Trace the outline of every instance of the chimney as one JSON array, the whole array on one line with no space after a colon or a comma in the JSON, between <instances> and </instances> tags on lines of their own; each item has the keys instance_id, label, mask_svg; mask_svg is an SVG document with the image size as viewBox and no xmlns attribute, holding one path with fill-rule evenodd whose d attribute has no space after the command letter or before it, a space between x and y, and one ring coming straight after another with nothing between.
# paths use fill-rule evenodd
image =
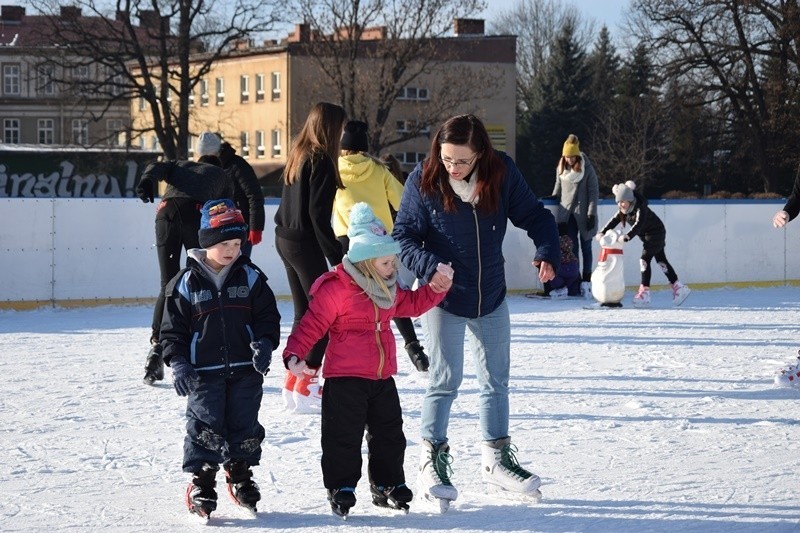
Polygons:
<instances>
[{"instance_id":1,"label":"chimney","mask_svg":"<svg viewBox=\"0 0 800 533\"><path fill-rule=\"evenodd\" d=\"M476 19L456 18L454 21L454 32L456 36L467 35L484 35L484 19Z\"/></svg>"},{"instance_id":2,"label":"chimney","mask_svg":"<svg viewBox=\"0 0 800 533\"><path fill-rule=\"evenodd\" d=\"M76 6L60 6L60 17L65 20L75 20L81 17L81 8Z\"/></svg>"},{"instance_id":3,"label":"chimney","mask_svg":"<svg viewBox=\"0 0 800 533\"><path fill-rule=\"evenodd\" d=\"M310 42L310 26L304 23L302 24L296 24L294 32L288 36L288 42Z\"/></svg>"},{"instance_id":4,"label":"chimney","mask_svg":"<svg viewBox=\"0 0 800 533\"><path fill-rule=\"evenodd\" d=\"M252 39L238 39L233 42L233 50L240 51L247 50L251 48L253 44Z\"/></svg>"},{"instance_id":5,"label":"chimney","mask_svg":"<svg viewBox=\"0 0 800 533\"><path fill-rule=\"evenodd\" d=\"M139 26L145 28L155 30L161 28L161 23L160 18L155 10L140 10L138 14L139 16Z\"/></svg>"},{"instance_id":6,"label":"chimney","mask_svg":"<svg viewBox=\"0 0 800 533\"><path fill-rule=\"evenodd\" d=\"M21 22L22 17L25 16L25 7L19 6L13 6L5 5L0 7L0 19L4 22Z\"/></svg>"}]
</instances>

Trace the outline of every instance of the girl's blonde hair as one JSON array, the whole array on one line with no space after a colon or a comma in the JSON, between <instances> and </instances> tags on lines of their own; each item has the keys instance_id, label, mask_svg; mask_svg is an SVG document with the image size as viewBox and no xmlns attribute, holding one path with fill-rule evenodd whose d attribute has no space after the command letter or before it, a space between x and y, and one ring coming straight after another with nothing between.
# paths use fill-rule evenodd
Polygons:
<instances>
[{"instance_id":1,"label":"girl's blonde hair","mask_svg":"<svg viewBox=\"0 0 800 533\"><path fill-rule=\"evenodd\" d=\"M377 271L374 265L375 258L372 258L360 261L353 263L353 264L367 279L370 283L374 283L378 290L380 290L386 297L390 299L392 298L392 294L385 281ZM396 266L397 259L395 256L395 268Z\"/></svg>"},{"instance_id":2,"label":"girl's blonde hair","mask_svg":"<svg viewBox=\"0 0 800 533\"><path fill-rule=\"evenodd\" d=\"M340 105L324 102L319 102L311 109L303 127L292 143L283 176L285 184L290 185L297 179L306 160L318 154L327 154L334 163L335 170L340 150L340 140L344 124L346 120L346 113ZM336 169L336 181L338 186L342 189L342 182Z\"/></svg>"}]
</instances>

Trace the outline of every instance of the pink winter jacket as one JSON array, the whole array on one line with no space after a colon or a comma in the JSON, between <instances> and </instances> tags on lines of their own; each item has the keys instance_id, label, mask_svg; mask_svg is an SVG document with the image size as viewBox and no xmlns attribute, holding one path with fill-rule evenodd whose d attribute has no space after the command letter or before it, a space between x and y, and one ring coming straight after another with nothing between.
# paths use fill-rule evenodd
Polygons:
<instances>
[{"instance_id":1,"label":"pink winter jacket","mask_svg":"<svg viewBox=\"0 0 800 533\"><path fill-rule=\"evenodd\" d=\"M303 360L314 344L328 332L329 340L323 361L322 374L324 378L339 377L357 377L376 380L385 379L397 373L396 342L394 334L390 326L392 318L418 316L438 304L447 293L434 293L427 285L413 291L397 288L395 303L390 309L380 309L343 269L341 265L337 265L334 269L317 279L310 290L309 308L294 331L289 337L283 355L284 360L294 353Z\"/></svg>"}]
</instances>

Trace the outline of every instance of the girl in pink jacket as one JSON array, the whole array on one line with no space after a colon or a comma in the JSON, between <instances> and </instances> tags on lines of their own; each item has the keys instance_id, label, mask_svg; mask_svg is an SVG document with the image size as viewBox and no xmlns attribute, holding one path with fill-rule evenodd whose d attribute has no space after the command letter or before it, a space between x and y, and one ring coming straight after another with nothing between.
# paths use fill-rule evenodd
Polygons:
<instances>
[{"instance_id":1,"label":"girl in pink jacket","mask_svg":"<svg viewBox=\"0 0 800 533\"><path fill-rule=\"evenodd\" d=\"M397 285L397 254L401 249L366 203L358 203L351 208L348 233L350 247L341 264L316 280L310 291L309 308L289 338L283 355L285 366L295 375L301 375L306 368L304 359L316 342L327 333L330 339L323 359L322 374L325 380L322 396L322 418L321 431L323 479L333 513L345 517L356 501L354 491L362 471L361 444L365 429L367 433L370 487L374 505L406 510L413 496L405 481L403 466L406 441L402 428L402 412L393 376L397 372L396 341L390 325L392 318L418 316L438 304L444 297L452 282L451 276L446 286L424 286L416 291L404 290ZM442 272L452 275L452 268L441 264Z\"/></svg>"}]
</instances>

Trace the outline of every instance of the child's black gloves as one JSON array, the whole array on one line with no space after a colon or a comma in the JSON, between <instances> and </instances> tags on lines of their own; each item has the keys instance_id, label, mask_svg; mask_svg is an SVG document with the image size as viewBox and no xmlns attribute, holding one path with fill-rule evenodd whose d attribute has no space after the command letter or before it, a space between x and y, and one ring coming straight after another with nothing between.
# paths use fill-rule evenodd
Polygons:
<instances>
[{"instance_id":1,"label":"child's black gloves","mask_svg":"<svg viewBox=\"0 0 800 533\"><path fill-rule=\"evenodd\" d=\"M253 354L253 366L257 371L266 376L269 371L269 366L271 362L273 348L269 340L265 339L261 339L261 340L249 343Z\"/></svg>"},{"instance_id":2,"label":"child's black gloves","mask_svg":"<svg viewBox=\"0 0 800 533\"><path fill-rule=\"evenodd\" d=\"M143 176L138 183L136 187L136 194L144 203L153 203L155 194L156 180L150 176Z\"/></svg>"},{"instance_id":3,"label":"child's black gloves","mask_svg":"<svg viewBox=\"0 0 800 533\"><path fill-rule=\"evenodd\" d=\"M169 365L172 370L174 387L179 396L185 396L194 391L199 380L199 376L195 370L183 356L175 356L170 360Z\"/></svg>"}]
</instances>

